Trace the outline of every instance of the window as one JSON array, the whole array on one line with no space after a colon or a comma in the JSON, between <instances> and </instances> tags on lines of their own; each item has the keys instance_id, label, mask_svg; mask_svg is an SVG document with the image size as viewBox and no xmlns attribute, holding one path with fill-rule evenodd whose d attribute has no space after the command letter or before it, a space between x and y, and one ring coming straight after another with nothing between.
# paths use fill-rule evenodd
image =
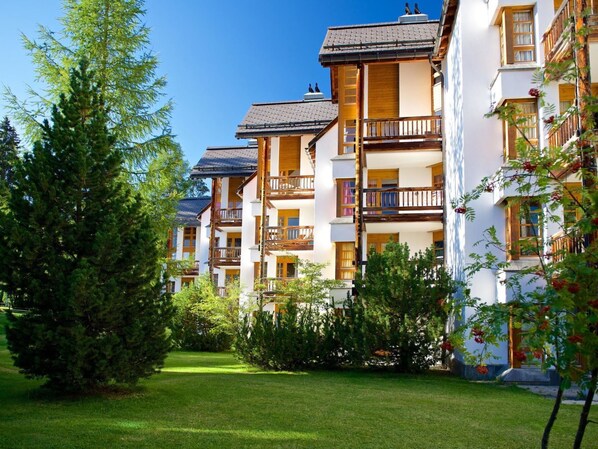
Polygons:
<instances>
[{"instance_id":1,"label":"window","mask_svg":"<svg viewBox=\"0 0 598 449\"><path fill-rule=\"evenodd\" d=\"M355 179L339 179L337 182L337 217L344 217L349 216L353 218L355 206Z\"/></svg>"},{"instance_id":2,"label":"window","mask_svg":"<svg viewBox=\"0 0 598 449\"><path fill-rule=\"evenodd\" d=\"M356 104L357 92L357 68L353 66L346 66L344 69L344 79L343 88L344 100L344 104Z\"/></svg>"},{"instance_id":3,"label":"window","mask_svg":"<svg viewBox=\"0 0 598 449\"><path fill-rule=\"evenodd\" d=\"M385 250L387 243L391 242L398 242L399 238L398 234L367 234L367 250L369 254L372 250L377 253L381 253Z\"/></svg>"},{"instance_id":4,"label":"window","mask_svg":"<svg viewBox=\"0 0 598 449\"><path fill-rule=\"evenodd\" d=\"M276 274L276 278L281 280L288 279L297 278L298 273L297 268L297 257L280 256L277 257Z\"/></svg>"},{"instance_id":5,"label":"window","mask_svg":"<svg viewBox=\"0 0 598 449\"><path fill-rule=\"evenodd\" d=\"M343 280L353 280L356 269L355 268L355 246L354 242L336 242L336 279Z\"/></svg>"},{"instance_id":6,"label":"window","mask_svg":"<svg viewBox=\"0 0 598 449\"><path fill-rule=\"evenodd\" d=\"M518 156L517 145L517 141L525 136L526 144L536 146L538 143L538 125L537 102L535 101L511 101L506 103L514 108L514 124L504 123L504 137L505 159L516 159Z\"/></svg>"},{"instance_id":7,"label":"window","mask_svg":"<svg viewBox=\"0 0 598 449\"><path fill-rule=\"evenodd\" d=\"M510 204L507 208L507 219L506 228L510 259L515 260L527 256L537 256L541 251L543 231L543 221L542 208L540 203L533 199L525 199L515 204Z\"/></svg>"},{"instance_id":8,"label":"window","mask_svg":"<svg viewBox=\"0 0 598 449\"><path fill-rule=\"evenodd\" d=\"M182 277L181 280L181 287L183 288L187 288L194 282L194 278L188 277Z\"/></svg>"},{"instance_id":9,"label":"window","mask_svg":"<svg viewBox=\"0 0 598 449\"><path fill-rule=\"evenodd\" d=\"M520 63L533 62L536 60L535 52L534 33L534 21L533 8L530 7L526 8L505 8L502 13L500 27L501 51L501 64L504 65Z\"/></svg>"},{"instance_id":10,"label":"window","mask_svg":"<svg viewBox=\"0 0 598 449\"><path fill-rule=\"evenodd\" d=\"M433 248L435 256L437 263L442 264L444 259L444 234L442 230L438 231L433 231Z\"/></svg>"},{"instance_id":11,"label":"window","mask_svg":"<svg viewBox=\"0 0 598 449\"><path fill-rule=\"evenodd\" d=\"M563 199L563 220L566 228L570 228L576 224L583 216L583 212L579 205L581 198L582 187L581 183L565 183L564 185L567 189Z\"/></svg>"},{"instance_id":12,"label":"window","mask_svg":"<svg viewBox=\"0 0 598 449\"><path fill-rule=\"evenodd\" d=\"M352 119L344 121L343 144L343 154L355 153L356 133L356 120Z\"/></svg>"},{"instance_id":13,"label":"window","mask_svg":"<svg viewBox=\"0 0 598 449\"><path fill-rule=\"evenodd\" d=\"M177 241L177 230L175 227L174 229L170 229L168 233L167 244L167 249L168 255L172 260L176 259Z\"/></svg>"},{"instance_id":14,"label":"window","mask_svg":"<svg viewBox=\"0 0 598 449\"><path fill-rule=\"evenodd\" d=\"M197 229L196 227L186 227L184 228L183 237L183 246L186 247L195 247L196 243L196 239Z\"/></svg>"}]
</instances>

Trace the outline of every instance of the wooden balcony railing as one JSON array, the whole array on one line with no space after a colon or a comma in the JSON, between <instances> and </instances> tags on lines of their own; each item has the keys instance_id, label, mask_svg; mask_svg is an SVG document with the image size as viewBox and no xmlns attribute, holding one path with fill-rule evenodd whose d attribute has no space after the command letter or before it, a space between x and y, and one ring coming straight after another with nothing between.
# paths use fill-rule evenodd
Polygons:
<instances>
[{"instance_id":1,"label":"wooden balcony railing","mask_svg":"<svg viewBox=\"0 0 598 449\"><path fill-rule=\"evenodd\" d=\"M198 275L199 273L199 261L192 261L189 266L188 266L183 269L183 273L186 275Z\"/></svg>"},{"instance_id":2,"label":"wooden balcony railing","mask_svg":"<svg viewBox=\"0 0 598 449\"><path fill-rule=\"evenodd\" d=\"M314 192L314 175L297 175L295 176L272 176L268 178L268 194L273 197L298 197L313 196Z\"/></svg>"},{"instance_id":3,"label":"wooden balcony railing","mask_svg":"<svg viewBox=\"0 0 598 449\"><path fill-rule=\"evenodd\" d=\"M216 247L213 251L213 262L215 266L228 265L239 265L240 263L241 247Z\"/></svg>"},{"instance_id":4,"label":"wooden balcony railing","mask_svg":"<svg viewBox=\"0 0 598 449\"><path fill-rule=\"evenodd\" d=\"M576 136L579 128L579 118L577 114L569 113L558 126L551 130L548 136L548 143L551 148L560 147L564 146L570 139Z\"/></svg>"},{"instance_id":5,"label":"wooden balcony railing","mask_svg":"<svg viewBox=\"0 0 598 449\"><path fill-rule=\"evenodd\" d=\"M226 225L240 225L242 221L242 208L237 208L215 209L216 217L216 224L225 226Z\"/></svg>"},{"instance_id":6,"label":"wooden balcony railing","mask_svg":"<svg viewBox=\"0 0 598 449\"><path fill-rule=\"evenodd\" d=\"M263 279L260 283L262 288L265 293L271 293L269 294L280 292L288 283L297 278L287 278L278 277L274 278L267 278Z\"/></svg>"},{"instance_id":7,"label":"wooden balcony railing","mask_svg":"<svg viewBox=\"0 0 598 449\"><path fill-rule=\"evenodd\" d=\"M364 216L389 215L398 215L404 212L418 212L425 211L433 217L442 218L444 192L442 188L430 187L400 188L368 188L364 189ZM417 214L417 218L413 216L414 219L420 218L421 214ZM412 214L405 214L405 218Z\"/></svg>"},{"instance_id":8,"label":"wooden balcony railing","mask_svg":"<svg viewBox=\"0 0 598 449\"><path fill-rule=\"evenodd\" d=\"M545 59L546 63L557 61L563 56L567 54L574 36L573 20L574 10L573 0L564 0L560 7L555 14L555 16L548 30L544 33L543 40ZM588 20L588 26L592 28L598 26L598 0L587 0L587 8L591 11Z\"/></svg>"},{"instance_id":9,"label":"wooden balcony railing","mask_svg":"<svg viewBox=\"0 0 598 449\"><path fill-rule=\"evenodd\" d=\"M553 262L560 262L565 258L567 254L581 254L584 250L586 245L585 236L577 232L567 233L560 231L551 237L551 249ZM598 232L595 232L593 236L594 241L598 236Z\"/></svg>"},{"instance_id":10,"label":"wooden balcony railing","mask_svg":"<svg viewBox=\"0 0 598 449\"><path fill-rule=\"evenodd\" d=\"M427 140L434 140L439 141L442 137L442 120L440 116L421 116L419 117L406 117L391 119L365 119L364 143L372 143L386 141L398 141L422 139Z\"/></svg>"},{"instance_id":11,"label":"wooden balcony railing","mask_svg":"<svg viewBox=\"0 0 598 449\"><path fill-rule=\"evenodd\" d=\"M309 250L313 249L313 236L314 226L270 226L266 228L266 250Z\"/></svg>"}]
</instances>

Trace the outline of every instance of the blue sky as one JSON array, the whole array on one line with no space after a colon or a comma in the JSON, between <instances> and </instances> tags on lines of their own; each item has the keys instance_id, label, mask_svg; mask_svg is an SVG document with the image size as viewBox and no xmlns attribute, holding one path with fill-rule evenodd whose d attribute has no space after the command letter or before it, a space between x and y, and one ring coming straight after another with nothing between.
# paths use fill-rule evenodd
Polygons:
<instances>
[{"instance_id":1,"label":"blue sky","mask_svg":"<svg viewBox=\"0 0 598 449\"><path fill-rule=\"evenodd\" d=\"M245 144L234 137L235 129L252 103L259 102L301 99L309 84L317 82L326 96L330 95L329 71L318 64L319 50L328 26L395 21L404 11L404 2L377 0L313 0L291 1L269 0L146 0L146 23L151 29L152 49L158 54L160 62L158 73L166 75L169 83L165 94L176 102L171 125L190 163L195 164L207 146ZM38 23L59 31L58 18L62 15L61 0L2 1L0 8L0 40L3 50L0 72L0 85L9 86L19 97L24 98L27 84L36 87L32 63L21 44L20 32L35 38ZM421 0L418 7L432 19L439 18L442 0ZM0 117L5 115L4 100L0 98Z\"/></svg>"}]
</instances>

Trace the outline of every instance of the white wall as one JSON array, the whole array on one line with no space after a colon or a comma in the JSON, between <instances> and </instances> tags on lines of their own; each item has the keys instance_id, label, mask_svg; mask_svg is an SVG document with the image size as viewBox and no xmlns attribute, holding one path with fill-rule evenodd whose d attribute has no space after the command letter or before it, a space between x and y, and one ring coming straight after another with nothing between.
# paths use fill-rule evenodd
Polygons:
<instances>
[{"instance_id":1,"label":"white wall","mask_svg":"<svg viewBox=\"0 0 598 449\"><path fill-rule=\"evenodd\" d=\"M200 217L200 226L198 229L198 247L196 251L196 256L199 263L199 274L209 272L208 262L209 256L210 219L211 213L211 206L203 212Z\"/></svg>"},{"instance_id":2,"label":"white wall","mask_svg":"<svg viewBox=\"0 0 598 449\"><path fill-rule=\"evenodd\" d=\"M324 277L334 279L335 275L335 248L331 240L331 227L330 222L336 218L336 187L333 175L333 163L331 159L337 156L338 125L335 125L319 139L316 145L316 170L314 208L315 212L314 223L314 262L328 264L323 272ZM355 173L353 168L352 177Z\"/></svg>"},{"instance_id":3,"label":"white wall","mask_svg":"<svg viewBox=\"0 0 598 449\"><path fill-rule=\"evenodd\" d=\"M431 75L431 67L428 61L420 61L411 63L401 63L399 66L399 112L401 117L418 116L424 116L431 115L432 94Z\"/></svg>"},{"instance_id":4,"label":"white wall","mask_svg":"<svg viewBox=\"0 0 598 449\"><path fill-rule=\"evenodd\" d=\"M243 301L247 299L247 292L253 291L254 275L254 266L251 257L251 247L255 247L255 218L252 214L251 201L256 199L257 195L257 177L254 177L251 181L244 186L243 191L242 230L242 244L240 270L240 282L241 288L244 293L242 296Z\"/></svg>"}]
</instances>

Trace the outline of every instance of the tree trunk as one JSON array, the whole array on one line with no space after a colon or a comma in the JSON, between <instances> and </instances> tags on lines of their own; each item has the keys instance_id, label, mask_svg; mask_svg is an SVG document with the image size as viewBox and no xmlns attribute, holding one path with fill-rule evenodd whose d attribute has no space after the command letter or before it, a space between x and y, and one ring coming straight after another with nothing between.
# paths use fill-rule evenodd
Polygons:
<instances>
[{"instance_id":1,"label":"tree trunk","mask_svg":"<svg viewBox=\"0 0 598 449\"><path fill-rule=\"evenodd\" d=\"M581 445L585 432L586 427L590 419L588 419L594 396L594 393L596 389L598 377L598 368L594 368L591 372L591 377L585 402L583 407L573 448L576 449L580 449Z\"/></svg>"},{"instance_id":2,"label":"tree trunk","mask_svg":"<svg viewBox=\"0 0 598 449\"><path fill-rule=\"evenodd\" d=\"M559 386L551 414L547 423L545 427L544 432L542 437L541 446L542 449L548 449L548 444L551 430L557 418L558 413L562 402L563 390L563 380L559 375Z\"/></svg>"}]
</instances>

